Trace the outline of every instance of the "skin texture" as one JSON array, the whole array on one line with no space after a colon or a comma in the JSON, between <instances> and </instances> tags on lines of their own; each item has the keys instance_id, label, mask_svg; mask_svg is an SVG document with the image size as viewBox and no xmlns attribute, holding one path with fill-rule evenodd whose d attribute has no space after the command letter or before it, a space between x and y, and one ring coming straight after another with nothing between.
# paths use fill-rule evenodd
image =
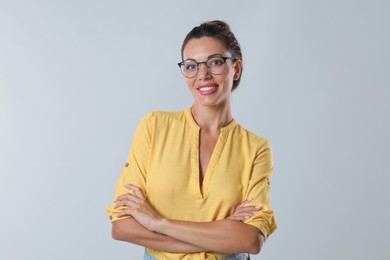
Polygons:
<instances>
[{"instance_id":1,"label":"skin texture","mask_svg":"<svg viewBox=\"0 0 390 260\"><path fill-rule=\"evenodd\" d=\"M158 250L170 252L200 252L211 251L229 254L243 252L254 254L259 253L264 242L264 238L257 228L241 221L255 214L261 208L253 206L244 206L250 202L250 198L238 205L234 213L228 219L206 222L195 222L166 219L147 201L142 190L138 187L127 183L125 187L132 191L116 198L114 207L128 207L117 216L130 216L134 217L113 222L112 234L115 239L129 242ZM213 75L208 72L204 64L200 66L198 73L194 78L186 78L187 85L194 98L194 102L191 111L195 120L200 127L200 169L199 180L201 185L211 156L215 145L218 139L221 128L229 124L233 119L230 105L232 86L234 80L238 79L241 72L242 65L240 60L234 62L227 60L225 69L223 74ZM221 41L208 37L190 40L185 47L183 53L184 59L192 58L199 62L207 60L211 55L218 54L228 57L232 57ZM204 87L212 87L212 91L205 91Z\"/></svg>"}]
</instances>

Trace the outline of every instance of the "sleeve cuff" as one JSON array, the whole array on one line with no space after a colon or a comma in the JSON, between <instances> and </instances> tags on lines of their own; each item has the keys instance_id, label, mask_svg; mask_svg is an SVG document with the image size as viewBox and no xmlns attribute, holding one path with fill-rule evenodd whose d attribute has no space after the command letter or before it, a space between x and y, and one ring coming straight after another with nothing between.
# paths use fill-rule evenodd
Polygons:
<instances>
[{"instance_id":1,"label":"sleeve cuff","mask_svg":"<svg viewBox=\"0 0 390 260\"><path fill-rule=\"evenodd\" d=\"M110 222L112 223L118 220L129 218L131 218L131 216L127 216L117 217L117 213L118 214L123 211L126 207L113 208L112 205L106 207L106 210L109 216Z\"/></svg>"}]
</instances>

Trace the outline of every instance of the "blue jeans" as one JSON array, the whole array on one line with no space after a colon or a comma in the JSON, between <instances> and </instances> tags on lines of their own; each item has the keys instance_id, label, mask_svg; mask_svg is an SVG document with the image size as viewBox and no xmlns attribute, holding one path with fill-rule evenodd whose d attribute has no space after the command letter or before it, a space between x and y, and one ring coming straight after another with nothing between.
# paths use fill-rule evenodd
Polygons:
<instances>
[{"instance_id":1,"label":"blue jeans","mask_svg":"<svg viewBox=\"0 0 390 260\"><path fill-rule=\"evenodd\" d=\"M250 255L245 253L238 253L240 254L236 254L232 255L222 258L222 260L248 260L250 259ZM146 252L145 252L143 260L158 260Z\"/></svg>"}]
</instances>

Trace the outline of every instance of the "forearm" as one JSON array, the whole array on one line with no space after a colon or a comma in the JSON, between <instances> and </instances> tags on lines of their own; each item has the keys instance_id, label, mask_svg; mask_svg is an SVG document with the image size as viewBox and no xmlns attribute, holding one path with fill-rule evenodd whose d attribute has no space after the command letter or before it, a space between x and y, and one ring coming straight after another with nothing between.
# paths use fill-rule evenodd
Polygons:
<instances>
[{"instance_id":1,"label":"forearm","mask_svg":"<svg viewBox=\"0 0 390 260\"><path fill-rule=\"evenodd\" d=\"M150 231L140 224L133 218L123 219L124 220L115 221L112 225L112 235L114 239L128 242L161 251L170 252L190 253L206 251L200 247L181 241L166 235Z\"/></svg>"},{"instance_id":2,"label":"forearm","mask_svg":"<svg viewBox=\"0 0 390 260\"><path fill-rule=\"evenodd\" d=\"M244 252L254 254L258 254L264 241L264 238L257 228L239 221L227 219L209 222L194 222L174 220L163 219L158 226L157 232L198 247L206 249L203 251L211 251L230 254Z\"/></svg>"},{"instance_id":3,"label":"forearm","mask_svg":"<svg viewBox=\"0 0 390 260\"><path fill-rule=\"evenodd\" d=\"M114 209L123 206L128 207L116 216L118 217L127 216L133 216L132 222L142 226L146 229L169 237L178 240L176 241L166 240L162 237L156 237L149 234L151 233L143 233L143 229L136 230L123 226L119 230L121 235L128 233L131 239L127 240L127 236L121 237L113 236L120 240L123 240L153 248L161 247L162 242L166 242L162 250L167 251L183 252L183 250L169 247L174 243L185 243L179 245L184 247L191 246L190 250L195 249L204 252L210 251L229 254L243 252L256 254L260 251L264 239L260 231L255 227L237 220L226 219L222 220L207 222L195 222L166 219L158 213L145 197L139 187L127 184L126 187L134 191L134 195L130 194L125 194L118 197L115 201Z\"/></svg>"}]
</instances>

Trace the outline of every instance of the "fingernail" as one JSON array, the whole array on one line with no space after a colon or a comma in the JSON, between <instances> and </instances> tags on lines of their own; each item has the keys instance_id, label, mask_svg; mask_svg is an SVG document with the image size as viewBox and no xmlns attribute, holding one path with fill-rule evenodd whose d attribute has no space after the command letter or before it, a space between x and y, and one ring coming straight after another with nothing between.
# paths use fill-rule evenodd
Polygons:
<instances>
[{"instance_id":1,"label":"fingernail","mask_svg":"<svg viewBox=\"0 0 390 260\"><path fill-rule=\"evenodd\" d=\"M260 206L255 206L256 209L260 209L262 207Z\"/></svg>"}]
</instances>

